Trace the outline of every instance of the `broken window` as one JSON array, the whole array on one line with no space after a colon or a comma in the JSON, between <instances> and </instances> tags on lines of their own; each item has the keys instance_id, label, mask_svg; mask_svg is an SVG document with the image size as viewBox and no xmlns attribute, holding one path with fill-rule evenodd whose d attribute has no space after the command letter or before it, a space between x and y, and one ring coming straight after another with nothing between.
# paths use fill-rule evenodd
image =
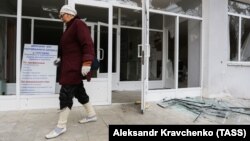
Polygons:
<instances>
[{"instance_id":1,"label":"broken window","mask_svg":"<svg viewBox=\"0 0 250 141\"><path fill-rule=\"evenodd\" d=\"M141 7L142 6L141 1L142 0L95 0L98 1L107 2L115 4L127 5L128 6Z\"/></svg>"},{"instance_id":2,"label":"broken window","mask_svg":"<svg viewBox=\"0 0 250 141\"><path fill-rule=\"evenodd\" d=\"M200 87L200 65L201 55L200 57L201 45L201 22L198 20L184 18L180 18L179 23L179 46L178 73L178 86L179 88L183 88Z\"/></svg>"},{"instance_id":3,"label":"broken window","mask_svg":"<svg viewBox=\"0 0 250 141\"><path fill-rule=\"evenodd\" d=\"M34 2L33 0L22 0L22 15L25 16L40 17L45 18L58 19L58 13L60 9L65 3L64 1L59 1L43 0Z\"/></svg>"},{"instance_id":4,"label":"broken window","mask_svg":"<svg viewBox=\"0 0 250 141\"><path fill-rule=\"evenodd\" d=\"M250 16L250 5L247 4L242 2L230 0L228 4L228 10L229 12L243 15L247 15Z\"/></svg>"},{"instance_id":5,"label":"broken window","mask_svg":"<svg viewBox=\"0 0 250 141\"><path fill-rule=\"evenodd\" d=\"M228 10L229 12L229 34L230 54L230 61L250 61L250 17L248 17L250 14L250 5L245 4L240 2L230 1L229 2ZM238 15L232 15L234 14L240 14Z\"/></svg>"},{"instance_id":6,"label":"broken window","mask_svg":"<svg viewBox=\"0 0 250 141\"><path fill-rule=\"evenodd\" d=\"M162 42L163 37L163 33L161 32L154 31L150 31L150 38L149 36L150 42L150 50L149 67L149 80L162 80L162 50L162 46L163 40Z\"/></svg>"},{"instance_id":7,"label":"broken window","mask_svg":"<svg viewBox=\"0 0 250 141\"><path fill-rule=\"evenodd\" d=\"M250 61L250 19L242 18L242 21L241 32L242 30L241 34L242 32L241 37L241 61Z\"/></svg>"},{"instance_id":8,"label":"broken window","mask_svg":"<svg viewBox=\"0 0 250 141\"><path fill-rule=\"evenodd\" d=\"M150 7L152 9L154 9L164 11L176 13L181 14L193 16L196 16L201 17L202 15L202 4L201 0L160 0L151 0Z\"/></svg>"},{"instance_id":9,"label":"broken window","mask_svg":"<svg viewBox=\"0 0 250 141\"><path fill-rule=\"evenodd\" d=\"M120 66L120 81L137 81L141 80L141 61L139 57L138 59L138 44L142 43L141 42L141 30L137 29L123 28L121 28L121 53L120 64L123 64L121 65Z\"/></svg>"},{"instance_id":10,"label":"broken window","mask_svg":"<svg viewBox=\"0 0 250 141\"><path fill-rule=\"evenodd\" d=\"M238 60L238 43L239 27L238 29L239 25L239 17L233 16L229 16L229 35L230 41L229 39L230 43L230 61L234 61Z\"/></svg>"},{"instance_id":11,"label":"broken window","mask_svg":"<svg viewBox=\"0 0 250 141\"><path fill-rule=\"evenodd\" d=\"M142 15L141 11L137 10L133 10L122 8L121 9L121 25L125 26L140 27L142 26L141 15Z\"/></svg>"}]
</instances>

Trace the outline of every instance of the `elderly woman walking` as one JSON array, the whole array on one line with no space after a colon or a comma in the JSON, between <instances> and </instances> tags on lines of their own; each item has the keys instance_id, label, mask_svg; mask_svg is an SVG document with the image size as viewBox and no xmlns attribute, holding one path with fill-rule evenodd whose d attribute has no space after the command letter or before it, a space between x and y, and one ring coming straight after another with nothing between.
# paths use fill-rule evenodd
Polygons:
<instances>
[{"instance_id":1,"label":"elderly woman walking","mask_svg":"<svg viewBox=\"0 0 250 141\"><path fill-rule=\"evenodd\" d=\"M58 122L56 127L44 137L48 138L46 139L54 138L60 135L66 131L66 127L68 116L72 107L73 103L73 97L77 98L78 100L83 106L87 112L87 116L80 120L79 123L84 123L97 120L96 113L94 109L89 100L89 97L85 90L82 79L87 76L90 71L91 65L95 57L94 50L93 42L91 38L89 30L87 26L77 15L77 11L69 5L64 5L60 11L59 17L66 25L66 29L63 34L60 41L59 48L59 58L55 62L55 64L59 64L60 70L60 76L59 83L61 86L59 98L60 104L60 110Z\"/></svg>"}]
</instances>

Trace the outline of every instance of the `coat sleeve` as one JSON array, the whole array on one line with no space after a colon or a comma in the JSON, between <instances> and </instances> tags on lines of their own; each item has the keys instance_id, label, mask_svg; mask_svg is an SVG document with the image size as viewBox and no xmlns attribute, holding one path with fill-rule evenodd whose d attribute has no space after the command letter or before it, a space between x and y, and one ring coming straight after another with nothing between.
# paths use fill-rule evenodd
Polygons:
<instances>
[{"instance_id":1,"label":"coat sleeve","mask_svg":"<svg viewBox=\"0 0 250 141\"><path fill-rule=\"evenodd\" d=\"M82 62L91 61L93 60L95 55L94 52L94 46L93 41L91 37L91 35L87 26L84 22L79 19L77 19L77 24L76 22L77 30L77 38L80 44L80 45L82 52Z\"/></svg>"}]
</instances>

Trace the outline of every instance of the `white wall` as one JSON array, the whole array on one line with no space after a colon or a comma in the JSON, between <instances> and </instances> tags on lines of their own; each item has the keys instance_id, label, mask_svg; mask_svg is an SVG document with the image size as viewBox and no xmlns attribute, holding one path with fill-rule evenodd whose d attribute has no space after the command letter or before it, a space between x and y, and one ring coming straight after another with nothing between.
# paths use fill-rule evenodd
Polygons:
<instances>
[{"instance_id":1,"label":"white wall","mask_svg":"<svg viewBox=\"0 0 250 141\"><path fill-rule=\"evenodd\" d=\"M203 0L203 14L204 18L203 25L203 32L204 30L203 37L203 49L204 47L203 54L203 60L204 58L203 65L203 95L212 97L213 96L223 96L228 95L239 98L250 98L250 94L248 88L250 88L250 66L244 65L231 65L228 63L229 57L229 50L230 52L228 41L228 14L227 12L228 0Z\"/></svg>"},{"instance_id":2,"label":"white wall","mask_svg":"<svg viewBox=\"0 0 250 141\"><path fill-rule=\"evenodd\" d=\"M218 96L224 93L227 86L225 85L226 74L225 74L227 66L228 51L229 51L227 39L228 35L227 28L228 21L227 8L227 4L228 4L227 0L203 0L203 41L203 60L203 96Z\"/></svg>"},{"instance_id":3,"label":"white wall","mask_svg":"<svg viewBox=\"0 0 250 141\"><path fill-rule=\"evenodd\" d=\"M227 90L232 96L242 98L250 98L250 91L249 93L250 87L250 66L228 66L227 69L226 74L226 78L225 83L226 81Z\"/></svg>"}]
</instances>

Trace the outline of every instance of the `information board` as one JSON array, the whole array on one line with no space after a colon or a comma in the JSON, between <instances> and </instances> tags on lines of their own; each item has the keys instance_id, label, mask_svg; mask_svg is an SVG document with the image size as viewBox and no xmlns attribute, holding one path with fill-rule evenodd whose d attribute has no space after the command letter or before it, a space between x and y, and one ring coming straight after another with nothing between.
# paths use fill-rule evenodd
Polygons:
<instances>
[{"instance_id":1,"label":"information board","mask_svg":"<svg viewBox=\"0 0 250 141\"><path fill-rule=\"evenodd\" d=\"M25 44L23 54L23 56L21 68L21 73L20 90L21 94L54 94L55 92L56 75L56 71L57 67L53 64L53 61L57 58L58 46L54 45L29 44Z\"/></svg>"}]
</instances>

